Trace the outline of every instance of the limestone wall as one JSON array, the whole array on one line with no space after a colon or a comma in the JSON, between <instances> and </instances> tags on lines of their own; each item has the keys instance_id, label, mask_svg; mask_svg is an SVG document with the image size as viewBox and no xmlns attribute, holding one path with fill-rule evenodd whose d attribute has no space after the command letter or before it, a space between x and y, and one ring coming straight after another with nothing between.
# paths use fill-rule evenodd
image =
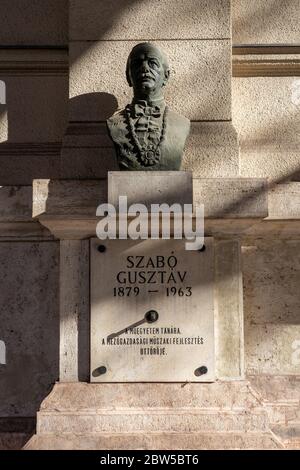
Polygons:
<instances>
[{"instance_id":1,"label":"limestone wall","mask_svg":"<svg viewBox=\"0 0 300 470\"><path fill-rule=\"evenodd\" d=\"M300 33L299 29L300 17L299 0L260 0L253 2L245 0L232 0L233 67L233 122L239 136L240 150L240 168L241 176L264 176L277 183L287 179L299 181L300 175L299 143L300 135Z\"/></svg>"},{"instance_id":2,"label":"limestone wall","mask_svg":"<svg viewBox=\"0 0 300 470\"><path fill-rule=\"evenodd\" d=\"M299 44L299 32L300 12L298 0L257 0L253 1L245 0L232 0L233 38L234 44Z\"/></svg>"},{"instance_id":3,"label":"limestone wall","mask_svg":"<svg viewBox=\"0 0 300 470\"><path fill-rule=\"evenodd\" d=\"M299 292L300 278L300 241L288 240L254 240L243 247L242 255L243 265L245 335L245 351L246 373L251 374L299 374L300 366L300 296Z\"/></svg>"},{"instance_id":4,"label":"limestone wall","mask_svg":"<svg viewBox=\"0 0 300 470\"><path fill-rule=\"evenodd\" d=\"M0 98L0 185L15 184L30 184L35 177L59 177L59 159L61 142L67 121L68 105L68 2L64 0L1 0L0 38L0 79L6 92L5 103Z\"/></svg>"},{"instance_id":5,"label":"limestone wall","mask_svg":"<svg viewBox=\"0 0 300 470\"><path fill-rule=\"evenodd\" d=\"M300 141L300 78L290 76L244 77L235 78L233 84L233 122L239 137L241 168L241 177L268 177L270 181L279 183L286 179L293 179L300 175L300 159L299 155Z\"/></svg>"},{"instance_id":6,"label":"limestone wall","mask_svg":"<svg viewBox=\"0 0 300 470\"><path fill-rule=\"evenodd\" d=\"M59 247L58 243L53 241L35 242L10 242L0 242L0 263L1 267L0 276L1 291L0 300L0 338L6 345L6 365L0 365L0 417L34 416L43 398L48 394L58 377L59 320L58 315L58 267Z\"/></svg>"}]
</instances>

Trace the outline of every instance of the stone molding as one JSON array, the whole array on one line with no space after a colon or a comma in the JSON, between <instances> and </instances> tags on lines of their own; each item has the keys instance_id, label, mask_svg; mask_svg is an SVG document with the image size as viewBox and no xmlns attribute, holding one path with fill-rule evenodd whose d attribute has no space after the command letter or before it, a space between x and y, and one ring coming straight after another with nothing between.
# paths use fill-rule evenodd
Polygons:
<instances>
[{"instance_id":1,"label":"stone molding","mask_svg":"<svg viewBox=\"0 0 300 470\"><path fill-rule=\"evenodd\" d=\"M0 74L4 76L68 76L69 72L68 55L68 48L66 47L56 48L58 47L48 48L27 47L25 48L0 48Z\"/></svg>"},{"instance_id":2,"label":"stone molding","mask_svg":"<svg viewBox=\"0 0 300 470\"><path fill-rule=\"evenodd\" d=\"M232 56L233 68L232 73L234 77L269 77L292 76L300 76L300 46L244 46L233 46L233 58Z\"/></svg>"}]
</instances>

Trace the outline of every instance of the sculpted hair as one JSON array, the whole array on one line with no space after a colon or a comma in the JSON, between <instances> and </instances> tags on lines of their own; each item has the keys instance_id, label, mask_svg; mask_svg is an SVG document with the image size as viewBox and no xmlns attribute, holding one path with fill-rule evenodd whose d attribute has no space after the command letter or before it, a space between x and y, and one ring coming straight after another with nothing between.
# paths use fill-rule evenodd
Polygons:
<instances>
[{"instance_id":1,"label":"sculpted hair","mask_svg":"<svg viewBox=\"0 0 300 470\"><path fill-rule=\"evenodd\" d=\"M146 43L140 43L133 47L128 57L126 67L126 76L129 86L133 86L132 85L130 77L130 67L131 61L134 56L138 50L144 50L142 49L149 50L150 47L151 48L157 51L160 55L161 56L164 69L166 78L167 80L169 77L170 71L168 59L165 53L156 46L153 44L149 42L144 42Z\"/></svg>"}]
</instances>

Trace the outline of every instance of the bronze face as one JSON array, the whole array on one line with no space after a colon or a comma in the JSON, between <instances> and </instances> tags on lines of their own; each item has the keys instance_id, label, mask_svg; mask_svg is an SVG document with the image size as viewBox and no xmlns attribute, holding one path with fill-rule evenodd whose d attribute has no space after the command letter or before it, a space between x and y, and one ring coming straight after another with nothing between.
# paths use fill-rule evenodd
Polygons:
<instances>
[{"instance_id":1,"label":"bronze face","mask_svg":"<svg viewBox=\"0 0 300 470\"><path fill-rule=\"evenodd\" d=\"M166 83L169 76L169 70L167 65L164 60L162 53L154 46L152 44L144 43L133 49L128 60L127 75L129 83L133 88L135 94L140 95L157 94Z\"/></svg>"}]
</instances>

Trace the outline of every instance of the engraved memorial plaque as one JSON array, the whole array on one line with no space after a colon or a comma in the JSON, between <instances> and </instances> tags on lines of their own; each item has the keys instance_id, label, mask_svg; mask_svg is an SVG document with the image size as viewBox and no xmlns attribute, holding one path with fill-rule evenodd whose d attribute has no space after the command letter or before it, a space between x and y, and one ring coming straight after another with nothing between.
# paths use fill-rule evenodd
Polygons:
<instances>
[{"instance_id":1,"label":"engraved memorial plaque","mask_svg":"<svg viewBox=\"0 0 300 470\"><path fill-rule=\"evenodd\" d=\"M213 238L205 238L205 251L186 251L185 240L112 240L102 241L98 239L91 240L91 382L209 382L215 380L214 317L214 269Z\"/></svg>"}]
</instances>

